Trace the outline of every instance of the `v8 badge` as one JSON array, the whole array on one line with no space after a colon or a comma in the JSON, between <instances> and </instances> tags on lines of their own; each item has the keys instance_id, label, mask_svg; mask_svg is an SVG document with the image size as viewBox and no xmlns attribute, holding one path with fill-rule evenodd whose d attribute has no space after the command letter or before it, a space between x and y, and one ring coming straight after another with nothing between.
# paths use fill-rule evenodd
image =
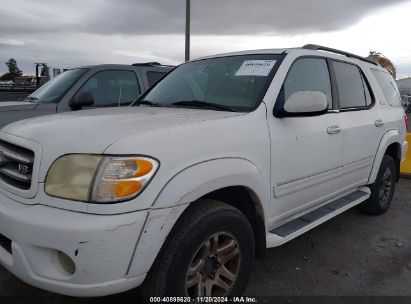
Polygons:
<instances>
[{"instance_id":1,"label":"v8 badge","mask_svg":"<svg viewBox=\"0 0 411 304\"><path fill-rule=\"evenodd\" d=\"M25 174L29 174L31 170L30 166L23 164L19 164L18 167L19 172Z\"/></svg>"}]
</instances>

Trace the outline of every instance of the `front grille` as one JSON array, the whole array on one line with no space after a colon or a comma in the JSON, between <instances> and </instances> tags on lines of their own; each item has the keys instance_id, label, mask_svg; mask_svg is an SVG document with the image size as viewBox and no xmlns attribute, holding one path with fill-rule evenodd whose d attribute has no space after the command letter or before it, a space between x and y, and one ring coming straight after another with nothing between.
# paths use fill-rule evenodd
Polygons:
<instances>
[{"instance_id":1,"label":"front grille","mask_svg":"<svg viewBox=\"0 0 411 304\"><path fill-rule=\"evenodd\" d=\"M0 140L0 180L7 184L19 189L24 190L29 190L31 186L32 177L32 173L34 158L34 153L28 149L17 146L4 141Z\"/></svg>"},{"instance_id":2,"label":"front grille","mask_svg":"<svg viewBox=\"0 0 411 304\"><path fill-rule=\"evenodd\" d=\"M4 235L0 234L0 246L4 248L5 250L11 254L12 252L12 241L6 237Z\"/></svg>"}]
</instances>

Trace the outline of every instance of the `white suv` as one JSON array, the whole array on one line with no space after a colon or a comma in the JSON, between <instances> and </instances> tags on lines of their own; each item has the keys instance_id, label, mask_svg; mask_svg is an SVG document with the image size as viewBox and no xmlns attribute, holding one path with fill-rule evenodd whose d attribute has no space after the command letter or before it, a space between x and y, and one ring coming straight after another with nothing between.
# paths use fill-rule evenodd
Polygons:
<instances>
[{"instance_id":1,"label":"white suv","mask_svg":"<svg viewBox=\"0 0 411 304\"><path fill-rule=\"evenodd\" d=\"M399 92L393 79L386 70L356 55L310 44L302 48L250 51L202 58L179 66L130 107L81 111L20 121L4 127L0 133L0 263L26 283L55 292L75 296L98 296L121 292L143 284L141 290L145 296L223 296L240 295L246 286L254 258L263 258L267 248L279 246L352 207L358 205L368 214L380 214L388 210L399 175L399 167L407 151L406 130Z\"/></svg>"}]
</instances>

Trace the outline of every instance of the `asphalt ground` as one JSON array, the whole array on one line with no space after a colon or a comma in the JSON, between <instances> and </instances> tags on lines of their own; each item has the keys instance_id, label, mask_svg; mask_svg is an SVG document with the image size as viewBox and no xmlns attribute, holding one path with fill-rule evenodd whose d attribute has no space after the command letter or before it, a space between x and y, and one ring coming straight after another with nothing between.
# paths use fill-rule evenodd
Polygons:
<instances>
[{"instance_id":1,"label":"asphalt ground","mask_svg":"<svg viewBox=\"0 0 411 304\"><path fill-rule=\"evenodd\" d=\"M386 214L379 216L371 216L363 214L356 208L352 209L288 243L280 247L268 250L266 262L256 262L245 296L255 297L261 303L271 302L284 303L411 303L411 180L401 179L397 187L391 207ZM136 290L104 298L80 299L53 294L27 285L0 266L0 303L54 303L58 304L77 303L139 303L140 299Z\"/></svg>"}]
</instances>

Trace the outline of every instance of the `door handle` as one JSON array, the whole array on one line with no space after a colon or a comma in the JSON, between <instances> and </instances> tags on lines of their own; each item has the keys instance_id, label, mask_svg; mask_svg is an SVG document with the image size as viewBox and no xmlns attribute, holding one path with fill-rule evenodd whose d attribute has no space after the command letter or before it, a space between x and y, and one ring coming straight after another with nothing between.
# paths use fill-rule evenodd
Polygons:
<instances>
[{"instance_id":1,"label":"door handle","mask_svg":"<svg viewBox=\"0 0 411 304\"><path fill-rule=\"evenodd\" d=\"M341 128L337 125L333 125L335 126L331 126L327 128L327 133L331 135L337 134L341 132Z\"/></svg>"},{"instance_id":2,"label":"door handle","mask_svg":"<svg viewBox=\"0 0 411 304\"><path fill-rule=\"evenodd\" d=\"M382 127L384 125L384 121L381 119L379 119L375 121L375 126L378 127Z\"/></svg>"}]
</instances>

